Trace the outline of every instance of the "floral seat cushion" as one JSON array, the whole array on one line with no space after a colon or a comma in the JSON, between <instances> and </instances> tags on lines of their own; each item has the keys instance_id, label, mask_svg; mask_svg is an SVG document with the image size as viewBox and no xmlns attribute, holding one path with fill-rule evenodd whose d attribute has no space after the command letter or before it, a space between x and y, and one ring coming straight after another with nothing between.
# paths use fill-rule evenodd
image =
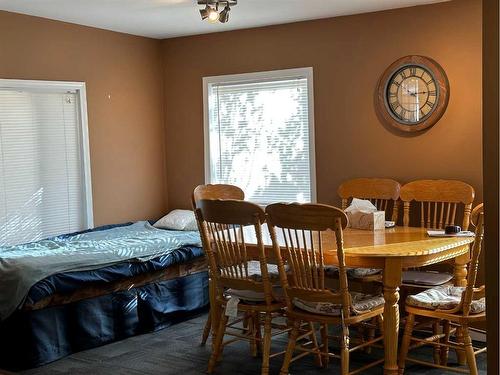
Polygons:
<instances>
[{"instance_id":1,"label":"floral seat cushion","mask_svg":"<svg viewBox=\"0 0 500 375\"><path fill-rule=\"evenodd\" d=\"M225 291L225 296L229 298L234 297L240 298L239 299L244 302L264 302L265 298L264 293L250 290L229 289ZM278 286L273 286L273 294L278 300L282 300L284 296L284 293L282 288Z\"/></svg>"},{"instance_id":2,"label":"floral seat cushion","mask_svg":"<svg viewBox=\"0 0 500 375\"><path fill-rule=\"evenodd\" d=\"M248 267L248 276L256 281L262 281L262 276L261 272L260 263L259 261L250 261L247 263ZM267 264L269 278L271 282L278 282L279 280L279 275L278 266L274 264Z\"/></svg>"},{"instance_id":3,"label":"floral seat cushion","mask_svg":"<svg viewBox=\"0 0 500 375\"><path fill-rule=\"evenodd\" d=\"M448 310L456 308L460 304L463 291L465 290L465 287L446 286L440 286L426 290L415 295L408 296L406 302L408 305L431 310ZM475 314L484 312L486 307L485 298L482 298L478 300L473 300L471 304L470 313Z\"/></svg>"},{"instance_id":4,"label":"floral seat cushion","mask_svg":"<svg viewBox=\"0 0 500 375\"><path fill-rule=\"evenodd\" d=\"M347 271L348 275L352 278L362 278L379 274L383 271L381 269L363 268L349 268Z\"/></svg>"},{"instance_id":5,"label":"floral seat cushion","mask_svg":"<svg viewBox=\"0 0 500 375\"><path fill-rule=\"evenodd\" d=\"M324 265L324 270L325 276L330 277L334 277L338 276L338 267L336 266L326 265L325 267Z\"/></svg>"},{"instance_id":6,"label":"floral seat cushion","mask_svg":"<svg viewBox=\"0 0 500 375\"><path fill-rule=\"evenodd\" d=\"M351 292L352 303L351 310L354 314L360 314L384 305L384 299L382 295L369 295L361 293ZM311 302L298 299L294 299L293 304L298 308L312 313L324 315L336 316L340 316L341 312L341 305L327 302Z\"/></svg>"},{"instance_id":7,"label":"floral seat cushion","mask_svg":"<svg viewBox=\"0 0 500 375\"><path fill-rule=\"evenodd\" d=\"M347 273L349 277L354 278L361 278L374 275L380 274L382 271L381 269L361 268L347 268ZM324 271L325 269L325 275L328 277L334 277L338 276L338 272L339 268L336 266L325 266Z\"/></svg>"},{"instance_id":8,"label":"floral seat cushion","mask_svg":"<svg viewBox=\"0 0 500 375\"><path fill-rule=\"evenodd\" d=\"M429 271L425 271L412 270L403 272L403 284L407 285L424 286L430 287L441 286L449 282L453 279L453 275L448 273L444 273Z\"/></svg>"}]
</instances>

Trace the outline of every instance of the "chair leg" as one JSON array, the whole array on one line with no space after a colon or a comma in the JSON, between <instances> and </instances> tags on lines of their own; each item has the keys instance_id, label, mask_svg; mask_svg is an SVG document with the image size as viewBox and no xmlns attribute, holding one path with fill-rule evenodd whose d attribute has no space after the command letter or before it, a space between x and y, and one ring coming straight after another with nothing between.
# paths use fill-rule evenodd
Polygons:
<instances>
[{"instance_id":1,"label":"chair leg","mask_svg":"<svg viewBox=\"0 0 500 375\"><path fill-rule=\"evenodd\" d=\"M260 315L261 314L257 313L253 316L254 332L256 340L257 350L257 354L262 352L262 344L261 325Z\"/></svg>"},{"instance_id":2,"label":"chair leg","mask_svg":"<svg viewBox=\"0 0 500 375\"><path fill-rule=\"evenodd\" d=\"M293 322L293 326L289 338L288 343L281 370L280 371L280 375L288 375L288 371L290 363L292 359L295 348L301 322L297 320Z\"/></svg>"},{"instance_id":3,"label":"chair leg","mask_svg":"<svg viewBox=\"0 0 500 375\"><path fill-rule=\"evenodd\" d=\"M344 375L348 375L349 373L349 329L347 325L346 326L344 322L341 324L343 325L342 329L341 352L341 374Z\"/></svg>"},{"instance_id":4,"label":"chair leg","mask_svg":"<svg viewBox=\"0 0 500 375\"><path fill-rule=\"evenodd\" d=\"M315 362L316 366L321 367L323 367L322 360L322 354L318 344L315 328L313 323L309 321L308 325L311 332L310 337L310 339L313 345L313 349L317 351L317 353L315 356Z\"/></svg>"},{"instance_id":5,"label":"chair leg","mask_svg":"<svg viewBox=\"0 0 500 375\"><path fill-rule=\"evenodd\" d=\"M384 333L384 322L383 315L379 315L378 317L377 315L377 319L379 327L380 334L383 335Z\"/></svg>"},{"instance_id":6,"label":"chair leg","mask_svg":"<svg viewBox=\"0 0 500 375\"><path fill-rule=\"evenodd\" d=\"M249 316L245 317L243 323L243 327L246 331L246 334L250 336L251 337L249 342L250 344L250 348L251 354L253 357L257 357L258 353L257 344L257 331L255 323L256 315L257 314L253 313Z\"/></svg>"},{"instance_id":7,"label":"chair leg","mask_svg":"<svg viewBox=\"0 0 500 375\"><path fill-rule=\"evenodd\" d=\"M368 341L371 341L375 339L376 328L374 327L370 327L368 330ZM366 353L369 354L370 354L372 350L372 346L370 345L366 347ZM377 318L373 318L370 323L371 324L375 326L377 323Z\"/></svg>"},{"instance_id":8,"label":"chair leg","mask_svg":"<svg viewBox=\"0 0 500 375\"><path fill-rule=\"evenodd\" d=\"M407 318L406 324L405 328L402 342L399 357L399 362L398 364L399 368L399 374L403 374L405 366L407 356L410 344L415 321L415 317L413 314L409 314Z\"/></svg>"},{"instance_id":9,"label":"chair leg","mask_svg":"<svg viewBox=\"0 0 500 375\"><path fill-rule=\"evenodd\" d=\"M433 355L434 363L436 364L440 364L441 358L441 349L440 345L436 344L433 348ZM439 320L432 323L433 335L438 335L440 330L440 324ZM437 343L441 342L437 339Z\"/></svg>"},{"instance_id":10,"label":"chair leg","mask_svg":"<svg viewBox=\"0 0 500 375\"><path fill-rule=\"evenodd\" d=\"M263 347L262 362L261 375L267 375L269 372L269 367L270 351L271 343L272 329L271 331L272 316L270 313L266 313L264 325L264 334L263 341L264 339Z\"/></svg>"},{"instance_id":11,"label":"chair leg","mask_svg":"<svg viewBox=\"0 0 500 375\"><path fill-rule=\"evenodd\" d=\"M368 335L367 334L367 330L365 327L361 322L360 324L356 326L356 328L357 334L362 344L364 344L366 341ZM368 353L369 349L368 348L370 347L365 347L363 350Z\"/></svg>"},{"instance_id":12,"label":"chair leg","mask_svg":"<svg viewBox=\"0 0 500 375\"><path fill-rule=\"evenodd\" d=\"M209 312L207 320L205 324L202 336L201 344L203 347L206 343L210 334L211 328L211 320L212 322L211 312Z\"/></svg>"},{"instance_id":13,"label":"chair leg","mask_svg":"<svg viewBox=\"0 0 500 375\"><path fill-rule=\"evenodd\" d=\"M321 327L321 337L323 353L323 358L322 362L324 367L327 368L329 364L329 347L328 328L328 324L324 323Z\"/></svg>"},{"instance_id":14,"label":"chair leg","mask_svg":"<svg viewBox=\"0 0 500 375\"><path fill-rule=\"evenodd\" d=\"M464 350L460 348L459 349L455 349L456 353L457 359L458 364L462 365L466 365L466 354ZM457 327L455 336L457 342L462 343L464 342L464 335L462 327Z\"/></svg>"},{"instance_id":15,"label":"chair leg","mask_svg":"<svg viewBox=\"0 0 500 375\"><path fill-rule=\"evenodd\" d=\"M463 335L464 344L465 348L466 358L469 369L471 375L478 375L478 371L474 351L472 344L472 342L468 329L468 327L463 327L462 333Z\"/></svg>"},{"instance_id":16,"label":"chair leg","mask_svg":"<svg viewBox=\"0 0 500 375\"><path fill-rule=\"evenodd\" d=\"M442 343L446 345L449 344L450 334L450 321L446 320L443 323L443 332L444 336L442 340ZM441 353L440 364L447 367L448 361L449 347L444 345L441 349Z\"/></svg>"},{"instance_id":17,"label":"chair leg","mask_svg":"<svg viewBox=\"0 0 500 375\"><path fill-rule=\"evenodd\" d=\"M218 330L219 317L221 312L219 303L217 303L217 294L215 285L212 279L209 277L209 291L210 309L209 313L210 315L210 321L212 341L212 351L214 348L214 339Z\"/></svg>"},{"instance_id":18,"label":"chair leg","mask_svg":"<svg viewBox=\"0 0 500 375\"><path fill-rule=\"evenodd\" d=\"M228 320L228 318L225 314L224 308L222 311L218 326L217 333L213 339L213 350L210 358L207 372L210 374L212 373L219 357L222 353L223 349L223 341Z\"/></svg>"}]
</instances>

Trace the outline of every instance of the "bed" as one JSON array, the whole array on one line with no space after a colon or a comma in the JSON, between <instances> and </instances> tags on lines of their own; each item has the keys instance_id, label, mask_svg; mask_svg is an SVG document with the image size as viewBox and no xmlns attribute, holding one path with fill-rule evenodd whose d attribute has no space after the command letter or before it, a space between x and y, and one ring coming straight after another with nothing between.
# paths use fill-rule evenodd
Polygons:
<instances>
[{"instance_id":1,"label":"bed","mask_svg":"<svg viewBox=\"0 0 500 375\"><path fill-rule=\"evenodd\" d=\"M17 370L39 366L73 353L136 335L160 329L186 319L204 310L208 304L208 278L205 258L196 232L170 231L153 228L149 222L138 222L102 227L87 231L61 236L29 244L0 249L0 364L0 368Z\"/></svg>"}]
</instances>

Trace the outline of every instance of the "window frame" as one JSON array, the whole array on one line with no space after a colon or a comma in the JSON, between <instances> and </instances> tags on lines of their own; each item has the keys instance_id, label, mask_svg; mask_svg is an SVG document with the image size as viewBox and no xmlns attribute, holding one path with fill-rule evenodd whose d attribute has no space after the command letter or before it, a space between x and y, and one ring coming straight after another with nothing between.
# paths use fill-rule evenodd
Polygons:
<instances>
[{"instance_id":1,"label":"window frame","mask_svg":"<svg viewBox=\"0 0 500 375\"><path fill-rule=\"evenodd\" d=\"M203 116L204 138L204 177L206 185L211 183L210 148L210 121L209 98L209 87L214 84L231 83L240 83L260 81L267 81L300 78L306 78L308 90L308 114L309 136L309 167L310 175L311 203L317 203L317 195L315 145L314 98L313 71L313 67L306 67L302 68L297 68L257 72L203 77L202 81L203 87Z\"/></svg>"},{"instance_id":2,"label":"window frame","mask_svg":"<svg viewBox=\"0 0 500 375\"><path fill-rule=\"evenodd\" d=\"M83 180L83 184L82 189L84 197L83 205L85 210L85 226L84 230L94 228L93 201L92 191L91 170L87 107L86 92L86 82L32 80L0 79L0 89L22 89L36 91L36 90L45 91L67 91L76 92L78 99L78 119L80 123L79 136L80 134L80 148L82 164Z\"/></svg>"}]
</instances>

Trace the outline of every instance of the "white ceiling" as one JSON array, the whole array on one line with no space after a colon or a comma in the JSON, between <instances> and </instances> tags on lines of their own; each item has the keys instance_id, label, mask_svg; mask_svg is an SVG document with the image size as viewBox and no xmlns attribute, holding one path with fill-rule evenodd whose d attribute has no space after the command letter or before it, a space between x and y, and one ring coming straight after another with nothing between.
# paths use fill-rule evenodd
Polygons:
<instances>
[{"instance_id":1,"label":"white ceiling","mask_svg":"<svg viewBox=\"0 0 500 375\"><path fill-rule=\"evenodd\" d=\"M442 2L447 0L239 0L237 5L232 9L229 22L225 24L211 24L201 21L196 0L0 0L0 10L8 11L32 15L111 30L156 38L164 38L231 30L346 15Z\"/></svg>"}]
</instances>

